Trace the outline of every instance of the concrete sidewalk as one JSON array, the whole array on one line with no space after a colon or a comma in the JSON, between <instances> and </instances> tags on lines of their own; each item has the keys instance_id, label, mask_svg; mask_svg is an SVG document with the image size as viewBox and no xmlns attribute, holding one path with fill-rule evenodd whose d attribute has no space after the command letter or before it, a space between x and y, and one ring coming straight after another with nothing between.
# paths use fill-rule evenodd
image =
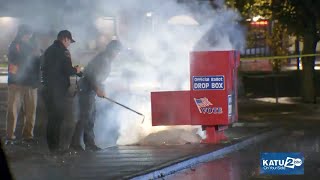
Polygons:
<instances>
[{"instance_id":1,"label":"concrete sidewalk","mask_svg":"<svg viewBox=\"0 0 320 180\"><path fill-rule=\"evenodd\" d=\"M300 126L311 127L315 125L320 125L320 99L316 100L319 104L305 104L301 102L301 98L285 97L279 99L279 103L275 103L275 98L246 99L239 100L239 123L246 124L264 124L268 126L279 127L291 127Z\"/></svg>"}]
</instances>

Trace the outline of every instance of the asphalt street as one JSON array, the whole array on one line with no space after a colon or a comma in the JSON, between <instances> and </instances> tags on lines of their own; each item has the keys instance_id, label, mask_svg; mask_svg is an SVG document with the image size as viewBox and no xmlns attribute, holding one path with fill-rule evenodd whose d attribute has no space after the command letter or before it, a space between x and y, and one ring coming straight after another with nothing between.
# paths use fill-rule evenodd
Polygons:
<instances>
[{"instance_id":1,"label":"asphalt street","mask_svg":"<svg viewBox=\"0 0 320 180\"><path fill-rule=\"evenodd\" d=\"M165 177L166 180L193 180L197 179L228 180L237 180L273 179L301 179L308 180L306 179L314 180L319 179L320 171L320 128L316 127L312 129L294 129L288 130L286 134L282 136L273 138L262 143L251 145L251 147L230 154L220 159L201 164L179 172L173 175ZM260 174L260 157L262 152L302 152L305 158L304 171L304 175L264 175Z\"/></svg>"}]
</instances>

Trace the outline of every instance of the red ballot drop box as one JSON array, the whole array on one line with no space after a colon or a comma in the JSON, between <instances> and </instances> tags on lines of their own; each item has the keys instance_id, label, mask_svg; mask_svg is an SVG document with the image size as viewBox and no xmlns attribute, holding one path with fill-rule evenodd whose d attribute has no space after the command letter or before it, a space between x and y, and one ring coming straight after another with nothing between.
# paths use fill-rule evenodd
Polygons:
<instances>
[{"instance_id":1,"label":"red ballot drop box","mask_svg":"<svg viewBox=\"0 0 320 180\"><path fill-rule=\"evenodd\" d=\"M216 143L225 138L223 131L232 123L238 120L237 93L237 79L240 56L239 52L235 51L195 51L190 53L190 91L173 91L151 92L152 126L169 125L201 125L204 131L206 129L206 138L201 142L206 143Z\"/></svg>"}]
</instances>

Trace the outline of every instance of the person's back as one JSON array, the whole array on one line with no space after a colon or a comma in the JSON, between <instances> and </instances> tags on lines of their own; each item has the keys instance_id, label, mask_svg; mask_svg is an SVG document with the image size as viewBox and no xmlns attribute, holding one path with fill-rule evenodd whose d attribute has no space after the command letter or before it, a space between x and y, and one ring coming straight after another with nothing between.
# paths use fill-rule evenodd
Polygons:
<instances>
[{"instance_id":1,"label":"person's back","mask_svg":"<svg viewBox=\"0 0 320 180\"><path fill-rule=\"evenodd\" d=\"M76 69L72 68L72 64L70 54L68 50L63 45L60 41L57 40L45 51L44 56L44 60L42 70L42 78L44 86L48 87L49 88L58 88L65 91L69 88L70 84L70 76L76 74Z\"/></svg>"},{"instance_id":2,"label":"person's back","mask_svg":"<svg viewBox=\"0 0 320 180\"><path fill-rule=\"evenodd\" d=\"M109 56L108 58L108 54L104 52L101 52L93 58L84 69L83 73L84 79L83 77L82 81L85 81L86 84L84 88L83 86L81 87L84 91L85 88L87 91L94 90L95 90L95 87L100 85L109 75L111 71L111 66L112 60Z\"/></svg>"},{"instance_id":3,"label":"person's back","mask_svg":"<svg viewBox=\"0 0 320 180\"><path fill-rule=\"evenodd\" d=\"M106 80L109 75L110 75L112 62L114 60L115 56L114 52L116 52L120 51L121 47L121 45L119 41L113 40L107 46L105 50L97 54L88 64L85 68L83 73L84 77L84 80L88 82L86 83L90 86L88 88L91 90L95 90L98 86L102 86L103 81Z\"/></svg>"}]
</instances>

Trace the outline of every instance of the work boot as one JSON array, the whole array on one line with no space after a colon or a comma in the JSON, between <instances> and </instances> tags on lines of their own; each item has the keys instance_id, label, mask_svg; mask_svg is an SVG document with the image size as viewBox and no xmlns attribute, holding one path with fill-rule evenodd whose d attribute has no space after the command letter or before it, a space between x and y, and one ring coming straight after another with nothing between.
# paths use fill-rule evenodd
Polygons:
<instances>
[{"instance_id":1,"label":"work boot","mask_svg":"<svg viewBox=\"0 0 320 180\"><path fill-rule=\"evenodd\" d=\"M17 143L17 141L15 137L11 138L9 138L7 137L4 142L5 145L13 145Z\"/></svg>"},{"instance_id":2,"label":"work boot","mask_svg":"<svg viewBox=\"0 0 320 180\"><path fill-rule=\"evenodd\" d=\"M5 141L5 145L14 145L16 143L15 140L7 139Z\"/></svg>"},{"instance_id":3,"label":"work boot","mask_svg":"<svg viewBox=\"0 0 320 180\"><path fill-rule=\"evenodd\" d=\"M101 148L95 145L90 145L85 147L87 148L84 150L89 151L97 151L101 150Z\"/></svg>"}]
</instances>

